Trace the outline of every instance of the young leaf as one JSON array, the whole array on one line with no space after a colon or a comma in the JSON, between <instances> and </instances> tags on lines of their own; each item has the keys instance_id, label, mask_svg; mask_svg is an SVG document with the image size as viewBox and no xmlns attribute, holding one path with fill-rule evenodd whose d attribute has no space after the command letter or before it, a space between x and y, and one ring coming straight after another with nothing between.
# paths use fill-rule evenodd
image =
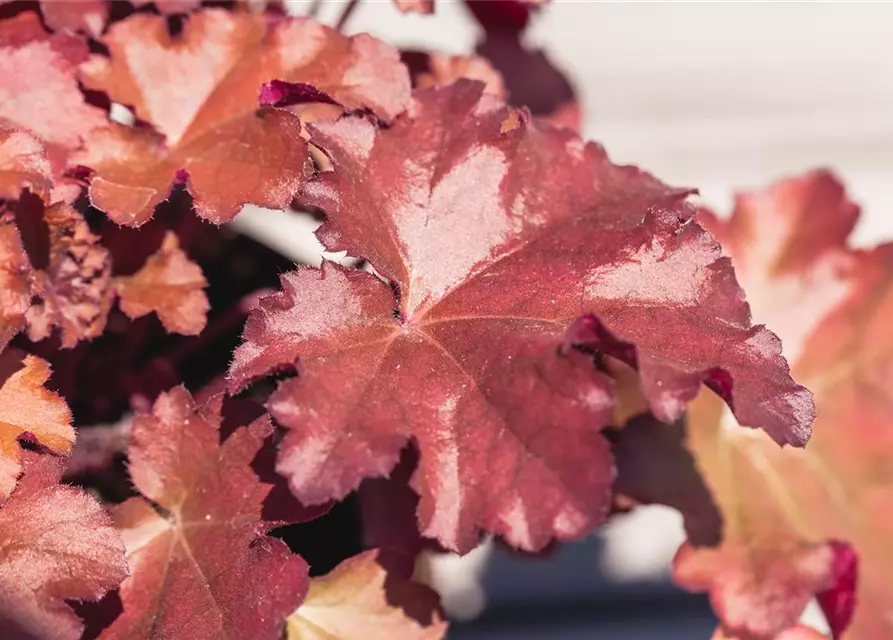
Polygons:
<instances>
[{"instance_id":1,"label":"young leaf","mask_svg":"<svg viewBox=\"0 0 893 640\"><path fill-rule=\"evenodd\" d=\"M445 636L447 626L440 616L437 594L423 585L402 579L386 568L379 550L370 550L344 561L329 574L312 580L306 599L299 609L289 616L287 624L287 640L388 640L398 638L402 640L439 640Z\"/></svg>"},{"instance_id":2,"label":"young leaf","mask_svg":"<svg viewBox=\"0 0 893 640\"><path fill-rule=\"evenodd\" d=\"M273 485L259 479L251 465L273 430L266 418L238 429L220 444L221 396L198 408L186 389L178 386L157 398L151 415L140 415L133 419L129 454L131 479L143 497L132 498L115 508L114 519L123 536L131 575L119 589L123 612L102 632L101 640L134 640L176 637L181 640L243 638L248 629L253 640L279 639L286 617L302 602L308 583L306 564L279 540L264 535L275 523L263 520L262 509ZM294 521L303 515L294 511Z\"/></svg>"},{"instance_id":3,"label":"young leaf","mask_svg":"<svg viewBox=\"0 0 893 640\"><path fill-rule=\"evenodd\" d=\"M141 269L134 276L121 277L116 280L116 287L120 300L121 309L131 318L138 318L155 311L167 331L196 336L205 327L209 303L203 289L208 285L199 266L190 260L180 247L176 235L169 231L165 236L158 251L149 258Z\"/></svg>"},{"instance_id":4,"label":"young leaf","mask_svg":"<svg viewBox=\"0 0 893 640\"><path fill-rule=\"evenodd\" d=\"M478 527L505 536L515 547L542 549L552 537L577 538L602 521L608 506L613 471L607 445L598 431L610 422L614 404L609 380L568 343L585 344L638 366L652 410L666 420L678 418L703 380L721 392L746 424L763 424L779 442L805 443L813 410L808 392L792 383L773 334L754 326L727 259L691 217L685 190L672 189L635 168L612 165L599 145L582 143L572 132L539 125L484 93L481 83L461 81L449 87L418 91L409 110L388 129L378 129L365 118L349 117L313 128L313 141L330 154L335 168L306 184L299 200L329 216L318 234L328 249L368 258L380 274L394 283L397 293L369 273L346 271L331 265L284 275L283 291L264 301L250 318L229 374L235 389L264 373L300 362L300 376L281 385L267 404L274 417L289 429L277 466L301 501L311 504L348 494L365 477L387 475L409 437L417 442L421 461L412 483L421 496L419 515L422 533L453 549L468 551L476 544Z\"/></svg>"},{"instance_id":5,"label":"young leaf","mask_svg":"<svg viewBox=\"0 0 893 640\"><path fill-rule=\"evenodd\" d=\"M83 137L91 130L104 124L106 120L102 110L86 104L76 78L77 65L87 58L88 52L86 44L82 39L69 33L46 34L35 13L27 12L0 22L0 118L39 137L55 153L68 152L80 146Z\"/></svg>"},{"instance_id":6,"label":"young leaf","mask_svg":"<svg viewBox=\"0 0 893 640\"><path fill-rule=\"evenodd\" d=\"M56 327L60 330L62 347L73 348L79 341L94 338L102 334L113 302L113 291L111 285L111 262L108 251L99 243L99 237L92 233L82 215L66 203L56 203L44 211L44 220L49 229L50 261L46 269L32 272L31 293L36 300L26 314L29 338L36 341L48 337Z\"/></svg>"},{"instance_id":7,"label":"young leaf","mask_svg":"<svg viewBox=\"0 0 893 640\"><path fill-rule=\"evenodd\" d=\"M236 14L220 9L207 9L186 17L181 34L171 36L163 17L140 13L112 26L102 41L109 47L111 58L95 56L82 68L85 85L107 93L114 101L133 107L138 118L153 125L157 131L116 125L91 135L87 150L76 161L94 171L89 191L92 202L120 224L139 226L151 218L156 205L167 197L174 182L185 181L199 215L219 225L231 219L246 202L277 210L287 205L303 180L308 154L299 119L290 112L258 107L258 93L262 85L274 79L312 84L348 109L368 109L389 120L403 109L409 97L409 78L395 50L366 34L348 38L310 19L269 19L263 15Z\"/></svg>"},{"instance_id":8,"label":"young leaf","mask_svg":"<svg viewBox=\"0 0 893 640\"><path fill-rule=\"evenodd\" d=\"M95 600L118 585L127 575L123 545L106 512L81 489L58 484L65 463L58 458L28 453L25 462L25 472L11 497L0 509L0 636L14 640L52 638L56 640L77 640L81 637L84 625L65 600Z\"/></svg>"},{"instance_id":9,"label":"young leaf","mask_svg":"<svg viewBox=\"0 0 893 640\"><path fill-rule=\"evenodd\" d=\"M0 504L9 497L21 472L22 449L19 440L26 436L54 454L69 455L75 439L71 413L64 400L44 387L50 375L50 366L39 358L11 349L0 353Z\"/></svg>"},{"instance_id":10,"label":"young leaf","mask_svg":"<svg viewBox=\"0 0 893 640\"><path fill-rule=\"evenodd\" d=\"M725 536L719 549L688 548L676 562L676 576L681 585L700 590L709 589L728 630L750 637L769 638L796 621L806 601L816 592L836 638L842 634L856 608L848 638L880 638L893 636L893 554L889 543L893 530L888 514L893 500L893 476L890 472L893 419L887 381L893 355L887 317L892 309L893 245L885 244L868 251L851 249L846 241L858 218L858 208L846 198L843 188L827 171L779 182L764 192L738 197L732 218L727 223L702 214L732 258L757 317L779 332L796 377L815 392L818 414L811 443L803 450L780 449L757 432L743 430L707 398L698 401L689 418L688 445L725 519ZM745 610L741 592L729 589L726 576L733 566L750 576L750 595L787 592L786 599L757 599ZM800 585L795 598L790 586ZM832 541L847 541L852 549Z\"/></svg>"}]
</instances>

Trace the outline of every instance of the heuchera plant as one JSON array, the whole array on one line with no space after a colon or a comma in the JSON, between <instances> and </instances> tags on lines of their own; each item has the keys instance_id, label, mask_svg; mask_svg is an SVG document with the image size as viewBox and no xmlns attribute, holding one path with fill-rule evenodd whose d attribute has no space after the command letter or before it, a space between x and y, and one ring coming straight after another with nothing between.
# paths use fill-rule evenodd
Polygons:
<instances>
[{"instance_id":1,"label":"heuchera plant","mask_svg":"<svg viewBox=\"0 0 893 640\"><path fill-rule=\"evenodd\" d=\"M537 2L469 2L484 34L475 56L398 51L371 36L341 34L355 0L335 27L287 15L275 3L48 1L0 6L0 628L2 639L435 639L447 632L434 592L410 580L414 555L425 545L465 554L488 533L527 553L587 535L617 512L654 502L681 510L689 537L674 560L673 579L684 588L708 593L722 624L715 638L796 640L822 636L796 624L806 604L816 597L836 638L893 638L891 480L889 316L893 245L857 251L846 244L859 212L833 176L818 171L739 198L728 220L696 207L692 190L670 187L638 168L613 164L599 144L582 140L571 86L542 52L527 49L520 36ZM297 267L223 226L247 204L310 211L325 219L316 234L326 249L363 260L355 266ZM336 520L357 534L314 529L338 513L345 499L363 518ZM395 1L403 11L433 12L434 1ZM111 119L124 106L134 118Z\"/></svg>"}]
</instances>

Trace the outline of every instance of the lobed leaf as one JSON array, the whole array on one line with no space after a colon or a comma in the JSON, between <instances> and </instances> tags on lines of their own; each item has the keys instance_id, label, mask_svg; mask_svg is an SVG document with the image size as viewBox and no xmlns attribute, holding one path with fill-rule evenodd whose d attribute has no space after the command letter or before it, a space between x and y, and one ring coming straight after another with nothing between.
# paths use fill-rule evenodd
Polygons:
<instances>
[{"instance_id":1,"label":"lobed leaf","mask_svg":"<svg viewBox=\"0 0 893 640\"><path fill-rule=\"evenodd\" d=\"M439 640L445 636L447 626L440 616L438 595L423 585L399 578L397 574L387 569L381 551L371 550L344 561L329 574L312 580L304 603L287 620L287 640L389 640L393 638L404 640Z\"/></svg>"},{"instance_id":2,"label":"lobed leaf","mask_svg":"<svg viewBox=\"0 0 893 640\"><path fill-rule=\"evenodd\" d=\"M709 591L729 633L768 639L797 620L806 602L816 594L836 638L879 638L891 636L893 555L888 542L893 531L888 514L893 494L893 477L890 473L891 413L887 380L893 353L885 318L893 306L890 283L893 272L893 246L887 244L865 251L850 248L846 241L858 218L858 207L846 198L842 185L828 172L819 171L779 182L764 191L738 197L731 220L720 222L705 211L700 218L713 229L732 259L757 317L779 332L796 378L815 392L817 415L813 438L804 450L779 449L759 432L744 430L708 398L698 400L688 420L688 445L725 520L725 534L718 548L685 547L675 563L676 580L686 587ZM730 587L730 572L747 577L747 592Z\"/></svg>"},{"instance_id":3,"label":"lobed leaf","mask_svg":"<svg viewBox=\"0 0 893 640\"><path fill-rule=\"evenodd\" d=\"M116 280L116 287L120 300L121 309L131 318L138 318L155 311L168 332L190 335L198 335L206 325L209 302L204 290L208 283L198 265L191 261L181 248L175 233L168 231L165 235L159 250L147 259L143 267L133 276L121 277Z\"/></svg>"},{"instance_id":4,"label":"lobed leaf","mask_svg":"<svg viewBox=\"0 0 893 640\"><path fill-rule=\"evenodd\" d=\"M267 404L272 415L288 429L277 467L300 500L309 504L345 496L366 477L387 475L410 437L417 443L421 459L412 483L421 496L418 514L422 533L457 551L471 550L481 529L503 535L517 548L542 549L553 537L578 538L604 519L614 474L609 447L599 431L611 421L614 403L610 380L570 344L595 348L638 367L651 409L664 420L677 419L704 381L722 393L745 423L764 426L779 442L802 445L808 437L813 408L808 392L792 382L775 337L762 327L752 327L746 302L720 249L691 218L686 190L672 189L635 168L612 165L599 145L582 143L572 132L532 122L526 113L510 110L475 82L461 81L449 87L417 91L407 113L385 130L358 116L314 126L311 140L330 155L335 170L321 173L304 186L299 201L328 215L318 234L327 249L366 258L394 289L372 275L327 265L283 275L283 291L261 302L249 320L229 374L234 389L259 376L298 363L300 376L282 383Z\"/></svg>"},{"instance_id":5,"label":"lobed leaf","mask_svg":"<svg viewBox=\"0 0 893 640\"><path fill-rule=\"evenodd\" d=\"M279 639L286 617L302 602L308 586L307 565L280 540L264 535L276 522L265 521L262 511L274 485L260 478L250 465L262 449L269 446L272 427L266 418L236 430L220 444L221 399L219 395L205 406L197 406L185 388L177 387L157 398L152 413L136 416L133 421L129 454L131 479L143 497L132 498L115 508L114 519L123 537L131 575L120 587L121 613L101 633L101 640L155 638L202 639L243 638L250 628L252 639ZM299 509L291 511L292 522L309 516Z\"/></svg>"},{"instance_id":6,"label":"lobed leaf","mask_svg":"<svg viewBox=\"0 0 893 640\"><path fill-rule=\"evenodd\" d=\"M81 68L83 80L89 88L106 92L114 101L133 107L138 118L154 126L155 130L114 125L96 132L76 161L94 171L90 186L91 202L120 224L139 226L151 218L156 205L167 197L174 183L182 182L194 197L197 213L218 225L230 220L246 202L277 210L287 205L303 180L310 161L299 118L288 111L257 107L260 87L273 79L313 84L348 109L369 109L384 119L391 119L404 108L409 96L409 79L395 51L367 34L349 38L310 19L273 19L260 15L236 14L220 9L206 9L187 16L181 33L172 37L163 17L140 13L110 27L103 40L110 50L110 58L95 56ZM309 119L340 110L327 105L303 107L302 115Z\"/></svg>"},{"instance_id":7,"label":"lobed leaf","mask_svg":"<svg viewBox=\"0 0 893 640\"><path fill-rule=\"evenodd\" d=\"M65 600L95 600L118 585L127 575L123 545L106 512L81 489L58 484L65 465L61 459L30 453L26 457L24 474L14 492L0 509L0 635L11 640L79 640L85 626Z\"/></svg>"}]
</instances>

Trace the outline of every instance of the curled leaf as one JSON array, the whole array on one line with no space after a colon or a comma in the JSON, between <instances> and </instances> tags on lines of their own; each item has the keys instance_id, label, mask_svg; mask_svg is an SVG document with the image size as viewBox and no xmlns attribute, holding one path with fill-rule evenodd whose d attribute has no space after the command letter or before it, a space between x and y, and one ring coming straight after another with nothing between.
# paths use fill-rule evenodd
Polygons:
<instances>
[{"instance_id":1,"label":"curled leaf","mask_svg":"<svg viewBox=\"0 0 893 640\"><path fill-rule=\"evenodd\" d=\"M71 412L63 399L45 387L50 375L50 366L39 358L11 349L0 353L0 504L9 497L21 472L22 451L20 439L27 437L56 455L69 455L75 439Z\"/></svg>"},{"instance_id":2,"label":"curled leaf","mask_svg":"<svg viewBox=\"0 0 893 640\"><path fill-rule=\"evenodd\" d=\"M299 118L286 110L258 109L258 91L271 80L311 84L348 109L369 109L388 120L404 108L409 96L409 80L396 52L368 34L349 38L310 19L276 19L209 8L187 16L180 34L171 36L163 17L140 13L112 26L103 39L110 51L110 58L95 56L83 67L83 80L90 88L106 92L114 101L134 107L136 116L156 129L115 126L96 132L76 162L94 170L89 192L92 202L120 224L139 226L151 218L156 205L167 197L173 184L184 181L201 216L219 225L229 220L248 202L276 210L287 205L304 179L309 157ZM303 119L341 111L329 105L308 105L300 109Z\"/></svg>"},{"instance_id":3,"label":"curled leaf","mask_svg":"<svg viewBox=\"0 0 893 640\"><path fill-rule=\"evenodd\" d=\"M36 341L47 338L56 327L60 330L62 346L70 349L80 341L97 337L104 331L113 300L111 282L111 260L108 252L99 242L99 237L92 233L82 215L66 203L58 203L44 210L44 220L49 229L49 263L46 269L33 271L31 285L32 305L26 314L29 338Z\"/></svg>"}]
</instances>

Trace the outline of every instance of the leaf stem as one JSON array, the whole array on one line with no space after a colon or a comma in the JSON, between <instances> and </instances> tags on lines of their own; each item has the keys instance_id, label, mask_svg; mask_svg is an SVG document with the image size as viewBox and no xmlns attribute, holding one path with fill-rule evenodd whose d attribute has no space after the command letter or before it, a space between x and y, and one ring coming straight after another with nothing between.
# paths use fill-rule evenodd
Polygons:
<instances>
[{"instance_id":1,"label":"leaf stem","mask_svg":"<svg viewBox=\"0 0 893 640\"><path fill-rule=\"evenodd\" d=\"M343 32L346 24L359 3L359 0L349 0L338 21L335 28L338 32Z\"/></svg>"}]
</instances>

